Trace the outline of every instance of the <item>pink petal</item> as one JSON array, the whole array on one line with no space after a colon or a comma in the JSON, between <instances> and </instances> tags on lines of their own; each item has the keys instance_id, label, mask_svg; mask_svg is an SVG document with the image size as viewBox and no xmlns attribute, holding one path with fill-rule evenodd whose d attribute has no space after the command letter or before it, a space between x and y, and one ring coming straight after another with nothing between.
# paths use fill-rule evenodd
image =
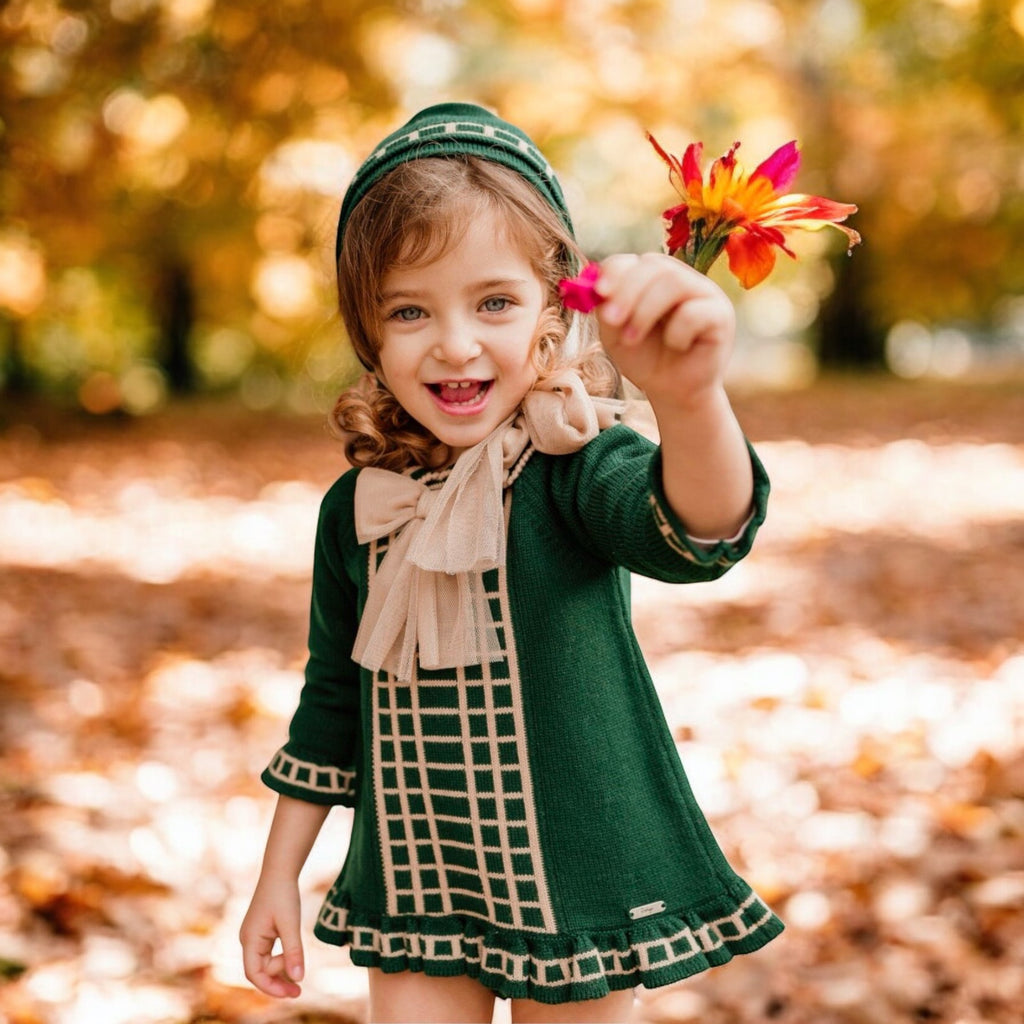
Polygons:
<instances>
[{"instance_id":1,"label":"pink petal","mask_svg":"<svg viewBox=\"0 0 1024 1024\"><path fill-rule=\"evenodd\" d=\"M823 197L800 194L791 194L779 197L768 206L765 219L772 222L783 221L791 223L809 221L840 221L857 212L857 205L840 203Z\"/></svg>"},{"instance_id":2,"label":"pink petal","mask_svg":"<svg viewBox=\"0 0 1024 1024\"><path fill-rule=\"evenodd\" d=\"M790 186L795 179L800 167L801 159L796 141L792 140L778 149L757 167L750 178L766 177L771 183L775 192L780 193Z\"/></svg>"},{"instance_id":3,"label":"pink petal","mask_svg":"<svg viewBox=\"0 0 1024 1024\"><path fill-rule=\"evenodd\" d=\"M563 280L559 282L559 293L563 304L566 308L584 313L589 313L605 299L596 292L595 285L600 275L600 265L594 261L586 265L577 277Z\"/></svg>"}]
</instances>

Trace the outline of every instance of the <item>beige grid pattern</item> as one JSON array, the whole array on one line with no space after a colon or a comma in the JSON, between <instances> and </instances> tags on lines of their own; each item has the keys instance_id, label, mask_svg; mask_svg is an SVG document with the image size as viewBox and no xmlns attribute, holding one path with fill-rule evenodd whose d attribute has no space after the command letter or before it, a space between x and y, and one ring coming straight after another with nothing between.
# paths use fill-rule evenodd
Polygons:
<instances>
[{"instance_id":1,"label":"beige grid pattern","mask_svg":"<svg viewBox=\"0 0 1024 1024\"><path fill-rule=\"evenodd\" d=\"M434 671L417 670L410 681L398 681L389 672L377 672L372 697L374 788L389 916L425 916L467 915L517 930L554 933L556 926L545 877L529 765L517 662L510 631L510 614L504 570L492 570L482 576L504 657L487 664ZM386 540L370 545L370 568L373 573L386 552Z\"/></svg>"}]
</instances>

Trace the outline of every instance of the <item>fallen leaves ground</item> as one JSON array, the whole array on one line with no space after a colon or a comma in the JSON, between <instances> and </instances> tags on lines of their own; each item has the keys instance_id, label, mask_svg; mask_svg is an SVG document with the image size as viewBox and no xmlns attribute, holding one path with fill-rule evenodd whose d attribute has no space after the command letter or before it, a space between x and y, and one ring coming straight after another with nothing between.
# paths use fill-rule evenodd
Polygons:
<instances>
[{"instance_id":1,"label":"fallen leaves ground","mask_svg":"<svg viewBox=\"0 0 1024 1024\"><path fill-rule=\"evenodd\" d=\"M736 405L774 480L770 518L750 559L716 584L677 589L636 581L636 622L694 787L730 857L790 925L766 950L669 989L643 993L641 1021L1017 1024L1024 1013L1024 396L1020 386L914 385L876 381L828 381L802 393L741 396ZM321 1024L362 1019L365 981L340 953L308 940L309 979L301 1002L276 1005L250 990L240 972L236 933L254 879L272 801L256 776L280 741L301 682L311 536L319 496L344 466L320 424L196 404L141 421L92 420L24 406L0 410L0 1020L9 1024ZM303 876L309 922L343 854L348 818L334 815Z\"/></svg>"}]
</instances>

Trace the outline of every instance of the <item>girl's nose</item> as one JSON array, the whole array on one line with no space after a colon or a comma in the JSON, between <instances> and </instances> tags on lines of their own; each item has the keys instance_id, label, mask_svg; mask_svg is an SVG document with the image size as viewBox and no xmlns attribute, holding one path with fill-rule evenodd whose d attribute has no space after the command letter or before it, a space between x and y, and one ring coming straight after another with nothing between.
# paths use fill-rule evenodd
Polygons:
<instances>
[{"instance_id":1,"label":"girl's nose","mask_svg":"<svg viewBox=\"0 0 1024 1024\"><path fill-rule=\"evenodd\" d=\"M477 357L481 351L481 346L471 324L449 323L443 330L435 348L435 358L454 366L462 366Z\"/></svg>"}]
</instances>

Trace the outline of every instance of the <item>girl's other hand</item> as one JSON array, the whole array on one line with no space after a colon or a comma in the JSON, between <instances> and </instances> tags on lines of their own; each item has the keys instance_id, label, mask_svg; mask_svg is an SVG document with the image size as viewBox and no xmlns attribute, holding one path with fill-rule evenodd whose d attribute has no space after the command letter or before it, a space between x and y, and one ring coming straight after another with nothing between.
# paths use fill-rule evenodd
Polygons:
<instances>
[{"instance_id":1,"label":"girl's other hand","mask_svg":"<svg viewBox=\"0 0 1024 1024\"><path fill-rule=\"evenodd\" d=\"M274 997L295 998L301 994L300 982L304 974L304 961L300 928L300 901L297 883L261 879L240 929L244 969L247 979L261 992ZM281 953L274 954L273 949L277 938L281 943Z\"/></svg>"},{"instance_id":2,"label":"girl's other hand","mask_svg":"<svg viewBox=\"0 0 1024 1024\"><path fill-rule=\"evenodd\" d=\"M621 372L653 400L686 401L703 397L708 391L721 386L735 335L735 312L727 296L713 281L680 261L664 254L652 253L639 256L622 254L604 259L595 288L605 301L597 308L602 343Z\"/></svg>"}]
</instances>

